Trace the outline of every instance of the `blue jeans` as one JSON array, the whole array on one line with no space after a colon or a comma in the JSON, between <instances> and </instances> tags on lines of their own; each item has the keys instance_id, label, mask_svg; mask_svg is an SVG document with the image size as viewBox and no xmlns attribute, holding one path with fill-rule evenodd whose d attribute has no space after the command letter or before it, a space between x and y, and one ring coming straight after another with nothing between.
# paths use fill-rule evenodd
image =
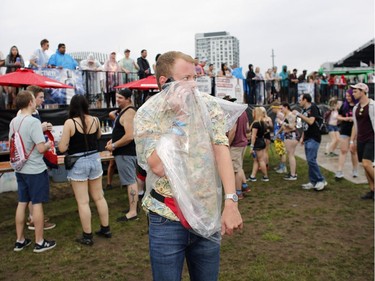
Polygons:
<instances>
[{"instance_id":1,"label":"blue jeans","mask_svg":"<svg viewBox=\"0 0 375 281\"><path fill-rule=\"evenodd\" d=\"M194 234L183 227L180 222L169 220L150 211L149 216L149 243L152 272L154 281L180 281L182 277L183 264L186 256L186 258L191 281L214 281L218 280L220 257L220 244ZM220 233L217 233L217 238L219 238Z\"/></svg>"},{"instance_id":2,"label":"blue jeans","mask_svg":"<svg viewBox=\"0 0 375 281\"><path fill-rule=\"evenodd\" d=\"M313 139L309 139L304 142L306 159L308 164L309 179L311 183L315 185L318 182L324 181L324 178L321 173L320 170L319 166L317 162L317 156L320 144L320 143L316 141Z\"/></svg>"}]
</instances>

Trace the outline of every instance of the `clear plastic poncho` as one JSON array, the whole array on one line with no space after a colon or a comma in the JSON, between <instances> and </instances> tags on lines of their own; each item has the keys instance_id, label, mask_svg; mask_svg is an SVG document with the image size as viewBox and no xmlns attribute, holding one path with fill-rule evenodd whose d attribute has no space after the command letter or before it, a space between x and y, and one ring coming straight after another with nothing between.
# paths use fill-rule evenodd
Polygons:
<instances>
[{"instance_id":1,"label":"clear plastic poncho","mask_svg":"<svg viewBox=\"0 0 375 281\"><path fill-rule=\"evenodd\" d=\"M221 139L227 144L226 132L230 130L247 106L230 102L199 92L194 81L177 81L169 84L164 90L147 101L137 112L135 119L135 139L137 147L138 164L147 171L147 195L154 186L159 177L152 173L147 163L147 159L155 149L163 164L165 173L170 185L174 199L177 203L180 210L191 227L191 231L203 237L216 240L211 236L221 230L221 219L222 185L217 169L213 148L213 144L219 144Z\"/></svg>"}]
</instances>

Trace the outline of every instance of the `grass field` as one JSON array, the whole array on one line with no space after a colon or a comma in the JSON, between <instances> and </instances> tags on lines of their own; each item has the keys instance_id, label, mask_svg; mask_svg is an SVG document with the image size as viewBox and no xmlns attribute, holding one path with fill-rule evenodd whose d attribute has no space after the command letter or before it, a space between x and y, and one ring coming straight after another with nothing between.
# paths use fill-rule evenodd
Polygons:
<instances>
[{"instance_id":1,"label":"grass field","mask_svg":"<svg viewBox=\"0 0 375 281\"><path fill-rule=\"evenodd\" d=\"M301 190L300 185L307 182L307 166L304 160L298 159L298 180L289 182L282 179L283 175L276 174L270 169L270 182L266 183L258 181L251 184L252 190L240 203L240 208L244 221L244 229L233 236L222 238L220 280L226 281L247 280L268 281L341 280L359 281L374 280L374 202L359 200L360 195L367 191L367 185L355 185L345 180L336 183L333 173L322 170L329 184L323 192ZM0 271L0 280L130 280L152 280L148 249L147 223L145 213L141 213L140 220L117 224L116 219L127 206L126 190L119 187L118 179L115 175L114 189L105 192L110 210L110 219L113 236L112 240L95 238L95 244L91 247L82 246L74 241L81 233L76 203L68 183L51 184L51 200L45 207L45 212L52 222L58 224L56 228L45 232L45 238L57 240L56 249L40 254L34 254L31 246L21 252L13 252L15 237L14 215L17 203L17 196L16 192L0 193L0 250L1 254ZM93 229L98 228L98 217L95 208L92 204L93 222ZM249 159L245 161L245 170L248 174L250 167ZM34 239L34 233L25 229L28 238ZM190 280L185 268L183 280ZM271 158L271 168L277 160Z\"/></svg>"}]
</instances>

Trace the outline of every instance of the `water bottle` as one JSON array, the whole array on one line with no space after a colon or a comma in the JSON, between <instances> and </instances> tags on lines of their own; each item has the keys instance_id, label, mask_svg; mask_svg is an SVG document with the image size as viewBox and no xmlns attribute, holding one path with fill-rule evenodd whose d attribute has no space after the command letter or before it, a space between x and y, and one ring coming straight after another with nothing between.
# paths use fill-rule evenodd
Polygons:
<instances>
[{"instance_id":1,"label":"water bottle","mask_svg":"<svg viewBox=\"0 0 375 281\"><path fill-rule=\"evenodd\" d=\"M255 151L252 151L252 157L255 159L257 156Z\"/></svg>"},{"instance_id":2,"label":"water bottle","mask_svg":"<svg viewBox=\"0 0 375 281\"><path fill-rule=\"evenodd\" d=\"M16 59L17 64L18 63L20 63L20 58L18 56Z\"/></svg>"}]
</instances>

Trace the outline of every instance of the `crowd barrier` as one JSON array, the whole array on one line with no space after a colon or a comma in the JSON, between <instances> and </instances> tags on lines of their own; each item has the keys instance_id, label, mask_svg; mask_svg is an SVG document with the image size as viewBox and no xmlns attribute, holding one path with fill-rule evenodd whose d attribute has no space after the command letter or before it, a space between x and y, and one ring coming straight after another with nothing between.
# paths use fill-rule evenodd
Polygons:
<instances>
[{"instance_id":1,"label":"crowd barrier","mask_svg":"<svg viewBox=\"0 0 375 281\"><path fill-rule=\"evenodd\" d=\"M297 103L300 95L308 93L312 96L314 102L327 104L330 97L335 97L340 100L344 100L346 91L350 86L350 84L330 84L317 80L313 83L299 83L292 86L283 87L282 81L266 80L254 80L249 83L245 80L235 78L221 77L212 77L204 76L197 79L198 84L201 89L215 96L230 95L236 97L238 101L249 104L264 105L269 104L277 98L282 102ZM85 94L89 100L90 108L115 107L115 87L139 79L138 73L134 72L133 73L102 71L78 70L56 69L45 68L35 70L35 72L48 77L59 81L74 87L74 89L46 89L45 94L45 109L66 107L74 94ZM5 109L9 108L10 98L4 91L4 87L0 87L0 109ZM145 96L144 92L140 91L135 93L135 101L137 108L144 102ZM368 83L370 91L369 96L374 99L374 83ZM229 84L232 88L229 92L225 92Z\"/></svg>"}]
</instances>

